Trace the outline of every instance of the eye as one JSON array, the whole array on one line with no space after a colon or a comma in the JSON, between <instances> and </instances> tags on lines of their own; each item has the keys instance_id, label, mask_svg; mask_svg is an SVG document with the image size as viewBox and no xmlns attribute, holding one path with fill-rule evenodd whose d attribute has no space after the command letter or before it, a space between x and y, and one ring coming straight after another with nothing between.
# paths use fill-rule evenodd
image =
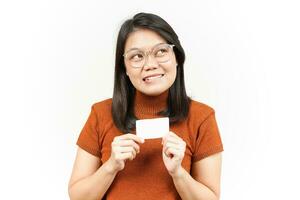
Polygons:
<instances>
[{"instance_id":1,"label":"eye","mask_svg":"<svg viewBox=\"0 0 300 200\"><path fill-rule=\"evenodd\" d=\"M139 61L143 59L143 57L142 53L136 53L129 55L129 59L132 61Z\"/></svg>"},{"instance_id":2,"label":"eye","mask_svg":"<svg viewBox=\"0 0 300 200\"><path fill-rule=\"evenodd\" d=\"M168 51L169 50L165 48L161 48L157 50L155 54L157 56L161 56L165 55Z\"/></svg>"}]
</instances>

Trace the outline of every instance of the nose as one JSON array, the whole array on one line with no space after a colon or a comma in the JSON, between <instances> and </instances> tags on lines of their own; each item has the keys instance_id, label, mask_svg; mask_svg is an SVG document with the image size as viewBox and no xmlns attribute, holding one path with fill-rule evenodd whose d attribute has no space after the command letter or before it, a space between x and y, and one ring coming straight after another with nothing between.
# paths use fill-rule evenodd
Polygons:
<instances>
[{"instance_id":1,"label":"nose","mask_svg":"<svg viewBox=\"0 0 300 200\"><path fill-rule=\"evenodd\" d=\"M155 58L152 58L154 57L150 54L147 55L149 56L147 56L144 64L144 68L145 70L156 69L158 67L158 63Z\"/></svg>"}]
</instances>

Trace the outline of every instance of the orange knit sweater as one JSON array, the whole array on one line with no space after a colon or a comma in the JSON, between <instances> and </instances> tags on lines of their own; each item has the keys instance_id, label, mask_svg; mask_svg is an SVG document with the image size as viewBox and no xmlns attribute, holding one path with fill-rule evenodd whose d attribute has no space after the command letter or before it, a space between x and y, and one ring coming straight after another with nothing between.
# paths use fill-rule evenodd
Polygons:
<instances>
[{"instance_id":1,"label":"orange knit sweater","mask_svg":"<svg viewBox=\"0 0 300 200\"><path fill-rule=\"evenodd\" d=\"M159 199L170 200L181 199L177 192L171 177L168 173L164 165L162 157L162 151L161 138L157 139L147 139L144 143L140 145L140 152L133 161L126 161L125 168L118 173L103 199L114 200L134 200L132 199L155 200ZM192 163L193 163L215 153L223 151L223 147L216 120L214 109L205 104L192 100L190 106L190 110L187 119L179 123L170 126L170 130L186 141L186 150L182 165L185 170L190 172ZM92 105L90 114L77 140L77 145L88 152L100 158L102 163L108 160L110 156L111 146L114 137L122 134L116 127L113 122L111 111L112 99L103 100ZM135 96L134 111L137 118L142 119L162 117L154 114L166 107L167 101L168 91L156 97L147 96L137 91Z\"/></svg>"}]
</instances>

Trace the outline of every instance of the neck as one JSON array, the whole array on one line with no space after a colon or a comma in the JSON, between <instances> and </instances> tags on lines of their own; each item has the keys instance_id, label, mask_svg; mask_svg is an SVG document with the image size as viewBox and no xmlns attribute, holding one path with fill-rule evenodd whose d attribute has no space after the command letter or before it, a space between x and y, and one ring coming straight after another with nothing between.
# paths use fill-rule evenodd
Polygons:
<instances>
[{"instance_id":1,"label":"neck","mask_svg":"<svg viewBox=\"0 0 300 200\"><path fill-rule=\"evenodd\" d=\"M158 117L157 113L163 110L167 107L168 104L167 103L168 98L169 90L167 90L160 94L156 96L153 96L147 95L137 90L136 90L135 94L134 103L134 108L135 116L140 119L145 118L147 118Z\"/></svg>"}]
</instances>

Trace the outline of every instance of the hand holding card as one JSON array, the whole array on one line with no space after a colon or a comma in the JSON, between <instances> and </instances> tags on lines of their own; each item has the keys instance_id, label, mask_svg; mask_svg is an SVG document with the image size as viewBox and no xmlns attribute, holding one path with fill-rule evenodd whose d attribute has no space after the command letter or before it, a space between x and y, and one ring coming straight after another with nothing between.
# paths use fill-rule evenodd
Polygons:
<instances>
[{"instance_id":1,"label":"hand holding card","mask_svg":"<svg viewBox=\"0 0 300 200\"><path fill-rule=\"evenodd\" d=\"M147 119L145 119L136 121L136 135L140 137L146 139L160 138L162 137L169 132L169 118L167 117L163 118Z\"/></svg>"}]
</instances>

